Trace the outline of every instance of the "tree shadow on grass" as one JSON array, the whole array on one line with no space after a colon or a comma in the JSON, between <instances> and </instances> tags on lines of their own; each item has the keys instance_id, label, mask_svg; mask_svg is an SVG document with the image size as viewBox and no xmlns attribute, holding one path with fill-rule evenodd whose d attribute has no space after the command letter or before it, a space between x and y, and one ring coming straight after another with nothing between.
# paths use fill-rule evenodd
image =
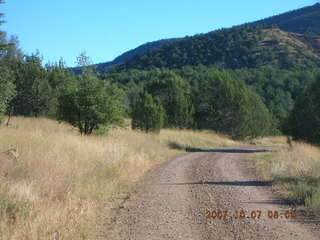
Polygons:
<instances>
[{"instance_id":1,"label":"tree shadow on grass","mask_svg":"<svg viewBox=\"0 0 320 240\"><path fill-rule=\"evenodd\" d=\"M170 149L179 150L185 150L186 152L187 147L184 146L176 142L172 141L171 141L167 144Z\"/></svg>"}]
</instances>

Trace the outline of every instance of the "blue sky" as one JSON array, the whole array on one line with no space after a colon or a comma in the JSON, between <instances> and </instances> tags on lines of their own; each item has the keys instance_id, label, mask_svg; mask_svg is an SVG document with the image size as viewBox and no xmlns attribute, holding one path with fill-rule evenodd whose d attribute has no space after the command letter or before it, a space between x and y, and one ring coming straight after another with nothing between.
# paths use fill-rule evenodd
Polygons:
<instances>
[{"instance_id":1,"label":"blue sky","mask_svg":"<svg viewBox=\"0 0 320 240\"><path fill-rule=\"evenodd\" d=\"M228 27L282 13L291 10L314 4L317 0L270 0L266 1L254 0L233 1L227 0L164 0L159 1L153 0L58 0L51 1L46 0L6 0L5 4L0 5L0 11L5 13L6 24L1 26L9 34L18 36L22 49L29 54L39 50L45 62L58 60L63 57L68 66L74 66L76 57L85 50L94 63L109 61L126 51L136 47L144 43L165 38L182 37L199 33L205 33L219 28Z\"/></svg>"}]
</instances>

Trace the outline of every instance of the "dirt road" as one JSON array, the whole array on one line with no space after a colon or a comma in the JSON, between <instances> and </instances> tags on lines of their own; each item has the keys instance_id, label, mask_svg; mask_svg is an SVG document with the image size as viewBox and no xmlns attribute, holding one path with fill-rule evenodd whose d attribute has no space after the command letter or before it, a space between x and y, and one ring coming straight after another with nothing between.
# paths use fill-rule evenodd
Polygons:
<instances>
[{"instance_id":1,"label":"dirt road","mask_svg":"<svg viewBox=\"0 0 320 240\"><path fill-rule=\"evenodd\" d=\"M249 154L263 150L259 148L242 147L238 149L213 150L204 152L196 152L179 157L164 164L150 173L145 179L138 193L138 197L131 206L123 210L120 222L125 239L139 240L178 239L190 240L211 239L305 239L320 239L320 226L318 221L298 216L294 219L288 218L291 214L285 215L286 211L291 211L292 207L274 195L271 191L270 182L257 181L248 168L246 160ZM224 213L222 219L206 219L207 211L229 211ZM280 215L278 219L270 219L267 211L272 211L274 218L277 211ZM245 211L245 219L243 215L241 210ZM259 215L261 210L260 219L255 214Z\"/></svg>"}]
</instances>

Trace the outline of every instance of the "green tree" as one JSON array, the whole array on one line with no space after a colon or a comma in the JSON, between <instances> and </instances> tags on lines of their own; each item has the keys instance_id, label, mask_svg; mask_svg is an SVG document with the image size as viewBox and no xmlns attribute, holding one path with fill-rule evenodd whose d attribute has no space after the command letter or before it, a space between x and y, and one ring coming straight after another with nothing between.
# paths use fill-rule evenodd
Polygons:
<instances>
[{"instance_id":1,"label":"green tree","mask_svg":"<svg viewBox=\"0 0 320 240\"><path fill-rule=\"evenodd\" d=\"M0 42L2 42L6 44L7 46L4 52L3 50L0 55L0 64L9 67L13 70L16 66L16 63L19 61L23 61L24 55L22 51L19 46L19 41L17 36L11 36L9 41L6 40L6 39L0 40Z\"/></svg>"},{"instance_id":2,"label":"green tree","mask_svg":"<svg viewBox=\"0 0 320 240\"><path fill-rule=\"evenodd\" d=\"M247 87L243 82L235 80L227 73L214 70L208 70L203 76L200 82L198 91L194 94L197 96L196 100L196 123L199 128L208 129L212 129L219 132L225 133L236 139L243 139L247 137L255 137L269 134L272 126L272 119L271 115L261 100L260 97Z\"/></svg>"},{"instance_id":3,"label":"green tree","mask_svg":"<svg viewBox=\"0 0 320 240\"><path fill-rule=\"evenodd\" d=\"M297 100L293 110L290 115L287 124L286 133L293 135L294 139L307 141L313 143L320 144L320 74L317 81L310 86L305 92L303 96L302 96Z\"/></svg>"},{"instance_id":4,"label":"green tree","mask_svg":"<svg viewBox=\"0 0 320 240\"><path fill-rule=\"evenodd\" d=\"M183 79L178 75L172 71L166 70L160 71L155 71L151 73L150 80L146 87L147 91L154 97L159 97L165 110L165 127L183 128L187 128L193 125L194 110L191 97L191 92L189 84Z\"/></svg>"},{"instance_id":5,"label":"green tree","mask_svg":"<svg viewBox=\"0 0 320 240\"><path fill-rule=\"evenodd\" d=\"M52 64L47 64L46 66L47 78L49 83L52 90L49 107L47 115L49 117L55 118L57 117L58 105L58 98L61 91L64 87L77 82L77 78L74 73L67 69L63 60L61 59L60 58L59 62Z\"/></svg>"},{"instance_id":6,"label":"green tree","mask_svg":"<svg viewBox=\"0 0 320 240\"><path fill-rule=\"evenodd\" d=\"M11 104L13 108L13 113L16 115L33 116L37 117L42 114L46 114L49 108L52 91L49 82L48 82L46 70L42 67L42 62L37 53L36 55L26 56L23 60L16 63L13 70L15 79L14 79L16 87L17 93Z\"/></svg>"},{"instance_id":7,"label":"green tree","mask_svg":"<svg viewBox=\"0 0 320 240\"><path fill-rule=\"evenodd\" d=\"M3 55L4 52L8 49L9 45L9 44L6 43L6 32L0 30L0 56ZM0 13L0 26L4 23L6 22L3 20L2 19L4 15L3 13ZM0 4L3 4L4 3L3 0L0 0Z\"/></svg>"},{"instance_id":8,"label":"green tree","mask_svg":"<svg viewBox=\"0 0 320 240\"><path fill-rule=\"evenodd\" d=\"M80 69L80 74L88 73L92 73L94 69L94 67L90 58L85 51L84 51L80 53L80 54L77 58L76 63L78 67L79 71Z\"/></svg>"},{"instance_id":9,"label":"green tree","mask_svg":"<svg viewBox=\"0 0 320 240\"><path fill-rule=\"evenodd\" d=\"M108 126L114 124L121 124L123 120L123 91L114 85L101 81L93 75L89 73L84 73L79 76L79 84L71 84L63 90L58 99L58 113L59 119L68 122L74 126L79 128L81 134L90 134L101 126Z\"/></svg>"},{"instance_id":10,"label":"green tree","mask_svg":"<svg viewBox=\"0 0 320 240\"><path fill-rule=\"evenodd\" d=\"M14 97L16 93L15 91L15 87L13 83L13 75L10 69L3 66L0 66L0 121L4 120L3 119L3 115L7 109L7 107L12 98Z\"/></svg>"},{"instance_id":11,"label":"green tree","mask_svg":"<svg viewBox=\"0 0 320 240\"><path fill-rule=\"evenodd\" d=\"M3 116L7 109L9 103L14 96L15 94L15 87L13 83L14 77L13 79L13 74L9 67L4 64L3 63L3 58L5 54L7 54L8 49L10 48L11 44L8 44L6 40L6 34L5 32L0 30L0 121L4 120L3 119ZM0 12L0 24L1 26L4 22L2 18L4 14ZM0 4L4 3L2 2L4 1L0 0Z\"/></svg>"},{"instance_id":12,"label":"green tree","mask_svg":"<svg viewBox=\"0 0 320 240\"><path fill-rule=\"evenodd\" d=\"M132 113L132 129L139 129L148 132L152 132L159 133L163 126L164 118L164 110L160 100L157 96L153 99L151 95L146 92L142 92L139 97L133 106Z\"/></svg>"}]
</instances>

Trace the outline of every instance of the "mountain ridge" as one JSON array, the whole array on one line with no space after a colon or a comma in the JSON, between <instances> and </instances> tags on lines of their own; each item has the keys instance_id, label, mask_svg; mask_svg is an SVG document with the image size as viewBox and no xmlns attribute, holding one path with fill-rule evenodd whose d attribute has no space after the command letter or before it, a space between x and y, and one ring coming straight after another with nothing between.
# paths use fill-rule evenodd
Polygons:
<instances>
[{"instance_id":1,"label":"mountain ridge","mask_svg":"<svg viewBox=\"0 0 320 240\"><path fill-rule=\"evenodd\" d=\"M132 59L119 67L119 70L133 68L141 69L160 68L167 68L171 69L180 68L184 66L194 66L198 65L213 66L220 68L232 69L249 68L256 68L268 66L285 69L294 68L307 69L305 68L320 67L320 36L312 35L304 35L293 33L285 32L276 27L265 27L245 25L228 29L219 30L205 34L182 39L180 41L158 48L139 56L136 56Z\"/></svg>"},{"instance_id":2,"label":"mountain ridge","mask_svg":"<svg viewBox=\"0 0 320 240\"><path fill-rule=\"evenodd\" d=\"M200 36L208 36L219 31L223 31L247 27L268 26L276 26L284 32L292 32L293 34L288 34L292 37L292 42L298 41L306 44L305 48L307 52L319 50L320 22L320 3L316 3L316 4L287 12L285 13L270 17L257 21L240 25L234 27L221 30L217 30L202 34L197 34L191 37L167 39L164 39L143 44L134 49L128 51L122 54L110 62L95 64L96 70L98 72L106 72L114 67L121 68L125 67L142 68L132 63L136 63L142 59L148 58L148 57L152 51L155 55L159 54L159 49L166 49L168 52L168 46L175 45L171 48L174 49L180 44L178 42L184 41L188 39L196 38ZM208 64L204 61L200 61L200 64L208 65L217 64L222 64L219 62L211 62ZM149 67L167 67L167 64L157 64ZM256 66L245 65L243 67L254 67ZM167 61L166 59L161 59L161 61ZM208 52L212 49L207 48ZM292 60L298 62L301 60ZM172 62L172 59L167 62Z\"/></svg>"},{"instance_id":3,"label":"mountain ridge","mask_svg":"<svg viewBox=\"0 0 320 240\"><path fill-rule=\"evenodd\" d=\"M270 17L250 23L251 25L262 24L275 25L284 31L297 33L304 34L313 34L320 35L320 26L319 22L320 12L320 3L316 3L316 4L287 12L274 16Z\"/></svg>"},{"instance_id":4,"label":"mountain ridge","mask_svg":"<svg viewBox=\"0 0 320 240\"><path fill-rule=\"evenodd\" d=\"M114 60L107 62L95 64L96 70L97 72L101 72L106 71L116 66L124 63L127 61L131 60L134 56L138 56L144 54L144 53L157 48L174 41L179 40L179 38L172 38L168 39L163 39L146 43L139 46L133 49L127 51L115 58Z\"/></svg>"}]
</instances>

